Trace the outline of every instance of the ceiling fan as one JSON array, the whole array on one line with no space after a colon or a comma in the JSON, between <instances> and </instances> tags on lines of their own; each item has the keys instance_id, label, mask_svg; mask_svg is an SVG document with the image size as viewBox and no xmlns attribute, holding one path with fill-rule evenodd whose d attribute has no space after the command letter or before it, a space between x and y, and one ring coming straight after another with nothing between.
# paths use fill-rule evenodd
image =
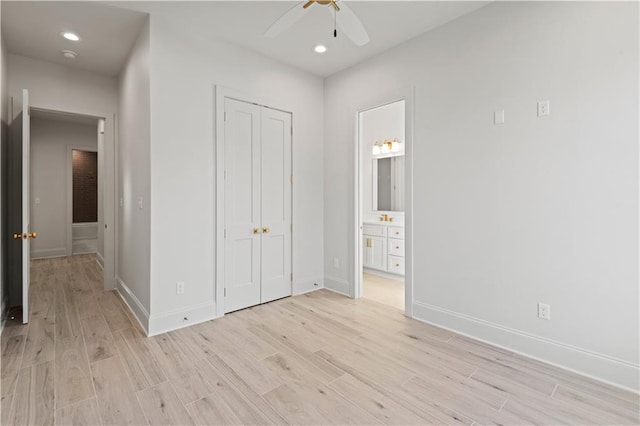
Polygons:
<instances>
[{"instance_id":1,"label":"ceiling fan","mask_svg":"<svg viewBox=\"0 0 640 426\"><path fill-rule=\"evenodd\" d=\"M289 28L306 14L308 8L315 3L326 7L329 12L334 14L335 22L342 32L358 46L362 46L366 44L370 41L368 34L361 21L346 4L337 0L311 0L298 4L283 15L270 26L264 34L265 37L271 38L275 37ZM334 26L334 37L337 37L337 31Z\"/></svg>"}]
</instances>

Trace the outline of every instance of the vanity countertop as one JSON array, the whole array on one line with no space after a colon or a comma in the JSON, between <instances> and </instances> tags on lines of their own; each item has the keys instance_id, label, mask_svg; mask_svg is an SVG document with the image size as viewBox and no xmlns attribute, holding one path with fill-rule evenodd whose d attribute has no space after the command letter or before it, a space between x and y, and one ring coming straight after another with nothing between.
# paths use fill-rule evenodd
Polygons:
<instances>
[{"instance_id":1,"label":"vanity countertop","mask_svg":"<svg viewBox=\"0 0 640 426\"><path fill-rule=\"evenodd\" d=\"M396 220L389 222L391 221L370 220L364 220L362 225L377 225L392 226L403 227L405 226L404 221Z\"/></svg>"}]
</instances>

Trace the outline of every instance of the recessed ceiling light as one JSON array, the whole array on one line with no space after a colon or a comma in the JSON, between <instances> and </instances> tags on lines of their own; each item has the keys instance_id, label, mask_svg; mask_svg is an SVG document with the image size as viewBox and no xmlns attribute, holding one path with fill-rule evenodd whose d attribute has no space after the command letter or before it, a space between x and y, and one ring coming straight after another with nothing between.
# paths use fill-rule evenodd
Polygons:
<instances>
[{"instance_id":1,"label":"recessed ceiling light","mask_svg":"<svg viewBox=\"0 0 640 426\"><path fill-rule=\"evenodd\" d=\"M314 51L317 53L323 53L327 51L327 50L326 46L322 45L317 45L316 47L315 45Z\"/></svg>"},{"instance_id":2,"label":"recessed ceiling light","mask_svg":"<svg viewBox=\"0 0 640 426\"><path fill-rule=\"evenodd\" d=\"M80 37L74 33L70 32L60 32L61 36L68 40L73 41L79 41L80 39Z\"/></svg>"},{"instance_id":3,"label":"recessed ceiling light","mask_svg":"<svg viewBox=\"0 0 640 426\"><path fill-rule=\"evenodd\" d=\"M64 50L61 52L64 57L68 59L74 59L77 57L77 53L73 51L69 50Z\"/></svg>"}]
</instances>

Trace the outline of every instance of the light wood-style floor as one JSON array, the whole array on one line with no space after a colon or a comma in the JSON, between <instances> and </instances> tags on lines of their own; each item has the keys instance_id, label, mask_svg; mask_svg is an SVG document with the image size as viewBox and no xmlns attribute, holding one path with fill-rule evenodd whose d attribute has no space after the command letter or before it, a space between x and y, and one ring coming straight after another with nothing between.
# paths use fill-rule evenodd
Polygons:
<instances>
[{"instance_id":1,"label":"light wood-style floor","mask_svg":"<svg viewBox=\"0 0 640 426\"><path fill-rule=\"evenodd\" d=\"M2 334L1 420L4 425L33 424L181 424L539 424L638 424L638 396L549 366L404 317L399 310L366 299L354 300L323 290L236 312L223 318L151 338L143 337L116 294L102 292L100 274L91 255L33 262L32 315L27 327L10 321Z\"/></svg>"},{"instance_id":2,"label":"light wood-style floor","mask_svg":"<svg viewBox=\"0 0 640 426\"><path fill-rule=\"evenodd\" d=\"M393 279L365 272L363 275L363 297L398 309L404 312L405 297L404 282L402 279Z\"/></svg>"}]
</instances>

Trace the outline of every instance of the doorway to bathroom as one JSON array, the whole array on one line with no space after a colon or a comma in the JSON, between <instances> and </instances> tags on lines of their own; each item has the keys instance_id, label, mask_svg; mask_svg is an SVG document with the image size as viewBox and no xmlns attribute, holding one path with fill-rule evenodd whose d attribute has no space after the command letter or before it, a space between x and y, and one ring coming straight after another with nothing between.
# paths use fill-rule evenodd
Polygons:
<instances>
[{"instance_id":1,"label":"doorway to bathroom","mask_svg":"<svg viewBox=\"0 0 640 426\"><path fill-rule=\"evenodd\" d=\"M406 99L401 99L359 111L358 116L359 198L361 235L360 242L360 265L356 282L360 282L360 296L405 311L405 231L406 163L405 159L406 145Z\"/></svg>"}]
</instances>

